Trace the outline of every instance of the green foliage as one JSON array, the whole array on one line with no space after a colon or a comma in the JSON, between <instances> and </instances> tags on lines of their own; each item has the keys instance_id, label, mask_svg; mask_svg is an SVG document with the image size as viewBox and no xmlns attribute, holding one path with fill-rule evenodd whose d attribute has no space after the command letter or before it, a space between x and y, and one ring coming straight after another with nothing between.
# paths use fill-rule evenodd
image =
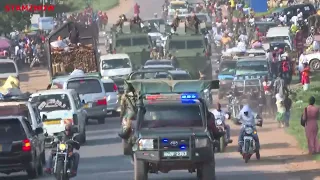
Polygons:
<instances>
[{"instance_id":1,"label":"green foliage","mask_svg":"<svg viewBox=\"0 0 320 180\"><path fill-rule=\"evenodd\" d=\"M304 149L307 149L307 142L305 134L305 129L301 126L300 122L301 116L304 110L304 109L308 104L308 99L312 96L314 96L316 100L316 105L319 106L320 104L320 75L316 74L311 80L311 85L309 90L307 91L303 91L302 85L297 88L292 90L294 95L292 97L293 103L294 101L291 111L290 126L287 131L296 138L298 142L300 147ZM316 156L315 159L320 160L320 156ZM320 139L320 133L319 131L318 136ZM320 121L319 123L319 128L320 126Z\"/></svg>"}]
</instances>

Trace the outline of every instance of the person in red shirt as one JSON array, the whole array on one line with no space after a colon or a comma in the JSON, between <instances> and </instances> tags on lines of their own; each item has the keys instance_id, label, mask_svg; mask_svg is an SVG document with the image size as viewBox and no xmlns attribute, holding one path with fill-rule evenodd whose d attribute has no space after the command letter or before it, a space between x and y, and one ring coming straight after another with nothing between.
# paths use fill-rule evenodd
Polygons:
<instances>
[{"instance_id":1,"label":"person in red shirt","mask_svg":"<svg viewBox=\"0 0 320 180\"><path fill-rule=\"evenodd\" d=\"M272 115L275 115L275 111L273 107L272 98L272 82L268 80L268 76L265 76L264 79L263 83L262 83L265 95L265 99L266 111L267 112Z\"/></svg>"},{"instance_id":2,"label":"person in red shirt","mask_svg":"<svg viewBox=\"0 0 320 180\"><path fill-rule=\"evenodd\" d=\"M105 11L103 15L102 14L103 25L103 29L105 29L108 23L108 17Z\"/></svg>"},{"instance_id":3,"label":"person in red shirt","mask_svg":"<svg viewBox=\"0 0 320 180\"><path fill-rule=\"evenodd\" d=\"M305 62L304 67L302 73L301 83L304 87L304 90L308 90L310 82L310 68L307 62L306 64Z\"/></svg>"},{"instance_id":4,"label":"person in red shirt","mask_svg":"<svg viewBox=\"0 0 320 180\"><path fill-rule=\"evenodd\" d=\"M139 15L140 13L140 7L137 2L136 4L135 2L134 9L134 14L135 14Z\"/></svg>"}]
</instances>

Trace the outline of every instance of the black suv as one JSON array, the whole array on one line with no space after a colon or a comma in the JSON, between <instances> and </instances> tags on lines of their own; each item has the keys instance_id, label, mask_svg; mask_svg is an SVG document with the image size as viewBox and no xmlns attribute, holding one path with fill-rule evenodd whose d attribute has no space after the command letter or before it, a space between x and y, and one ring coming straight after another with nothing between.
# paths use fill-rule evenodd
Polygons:
<instances>
[{"instance_id":1,"label":"black suv","mask_svg":"<svg viewBox=\"0 0 320 180\"><path fill-rule=\"evenodd\" d=\"M45 161L44 152L41 152L41 145L45 142L41 142L38 136L44 133L42 128L37 128L34 132L27 118L22 116L1 116L0 119L0 173L8 174L22 171L26 171L29 178L36 178L43 173L43 162Z\"/></svg>"},{"instance_id":2,"label":"black suv","mask_svg":"<svg viewBox=\"0 0 320 180\"><path fill-rule=\"evenodd\" d=\"M184 100L171 100L175 98L169 98L169 101L160 101L152 100L149 102L139 103L137 115L137 123L135 129L135 138L137 143L133 144L134 172L134 180L148 180L148 173L159 173L157 172L167 173L172 170L188 170L190 173L197 172L197 177L201 180L215 180L215 170L214 145L211 134L207 132L208 127L209 113L207 109L206 104L202 99Z\"/></svg>"}]
</instances>

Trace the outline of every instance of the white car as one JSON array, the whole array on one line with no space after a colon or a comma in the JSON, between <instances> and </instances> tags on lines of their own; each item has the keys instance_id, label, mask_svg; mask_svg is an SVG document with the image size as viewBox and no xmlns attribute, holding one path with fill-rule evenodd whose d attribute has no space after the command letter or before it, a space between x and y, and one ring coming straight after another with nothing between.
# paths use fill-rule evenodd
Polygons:
<instances>
[{"instance_id":1,"label":"white car","mask_svg":"<svg viewBox=\"0 0 320 180\"><path fill-rule=\"evenodd\" d=\"M187 1L179 0L175 0L171 1L168 7L168 15L172 15L176 14L177 11L180 14L184 14L189 13L189 9Z\"/></svg>"},{"instance_id":2,"label":"white car","mask_svg":"<svg viewBox=\"0 0 320 180\"><path fill-rule=\"evenodd\" d=\"M101 79L101 81L105 90L106 95L108 104L107 107L109 113L109 110L112 114L112 116L116 116L120 111L119 100L118 87L116 83L111 79ZM121 87L122 89L125 87Z\"/></svg>"},{"instance_id":3,"label":"white car","mask_svg":"<svg viewBox=\"0 0 320 180\"><path fill-rule=\"evenodd\" d=\"M85 122L87 114L83 107L83 105L78 94L75 90L71 89L53 89L49 90L39 91L31 95L29 101L33 102L38 104L37 107L40 113L43 118L43 127L45 131L48 135L48 139L52 140L52 136L57 133L64 131L67 123L70 123L76 127L76 133L80 134L79 143L85 143L86 139L86 131Z\"/></svg>"},{"instance_id":4,"label":"white car","mask_svg":"<svg viewBox=\"0 0 320 180\"><path fill-rule=\"evenodd\" d=\"M308 61L309 66L310 64L311 69L315 71L319 71L320 69L320 53L318 52L312 52L314 53L310 53L305 55Z\"/></svg>"},{"instance_id":5,"label":"white car","mask_svg":"<svg viewBox=\"0 0 320 180\"><path fill-rule=\"evenodd\" d=\"M19 79L19 71L17 65L14 60L8 59L1 59L0 62L0 80L5 80L10 76L12 76L18 79Z\"/></svg>"},{"instance_id":6,"label":"white car","mask_svg":"<svg viewBox=\"0 0 320 180\"><path fill-rule=\"evenodd\" d=\"M275 27L269 28L269 30L267 32L265 41L263 43L263 47L265 50L270 49L270 42L278 41L282 41L286 42L288 46L292 49L293 36L290 31L290 28L287 26L283 27Z\"/></svg>"},{"instance_id":7,"label":"white car","mask_svg":"<svg viewBox=\"0 0 320 180\"><path fill-rule=\"evenodd\" d=\"M107 77L113 79L113 78L117 78L129 75L132 71L132 63L128 54L106 54L108 55L104 55L100 56L100 70L101 74L103 77Z\"/></svg>"}]
</instances>

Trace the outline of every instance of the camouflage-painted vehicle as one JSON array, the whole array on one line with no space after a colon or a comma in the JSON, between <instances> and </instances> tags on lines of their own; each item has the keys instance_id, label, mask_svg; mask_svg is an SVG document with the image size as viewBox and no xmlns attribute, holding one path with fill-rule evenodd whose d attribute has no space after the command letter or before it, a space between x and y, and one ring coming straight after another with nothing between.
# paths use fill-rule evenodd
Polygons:
<instances>
[{"instance_id":1,"label":"camouflage-painted vehicle","mask_svg":"<svg viewBox=\"0 0 320 180\"><path fill-rule=\"evenodd\" d=\"M205 35L201 33L201 29L205 29L207 24L203 23L199 24L199 33L196 33L195 27L190 27L184 22L182 22L177 29L176 33L172 34L168 40L167 47L166 45L166 50L177 58L180 68L185 69L190 72L194 79L199 77L199 71L205 71L207 77L212 77L211 63L210 58L211 52L211 48L210 44L205 37ZM169 27L166 27L167 31Z\"/></svg>"},{"instance_id":2,"label":"camouflage-painted vehicle","mask_svg":"<svg viewBox=\"0 0 320 180\"><path fill-rule=\"evenodd\" d=\"M150 59L150 49L152 46L151 38L149 37L147 32L143 31L139 26L135 24L131 25L130 24L129 22L124 22L121 34L116 28L112 28L111 30L112 36L112 43L113 41L112 48L117 53L123 53L128 54L130 58L134 68L137 68L144 64L145 62L146 61Z\"/></svg>"}]
</instances>

